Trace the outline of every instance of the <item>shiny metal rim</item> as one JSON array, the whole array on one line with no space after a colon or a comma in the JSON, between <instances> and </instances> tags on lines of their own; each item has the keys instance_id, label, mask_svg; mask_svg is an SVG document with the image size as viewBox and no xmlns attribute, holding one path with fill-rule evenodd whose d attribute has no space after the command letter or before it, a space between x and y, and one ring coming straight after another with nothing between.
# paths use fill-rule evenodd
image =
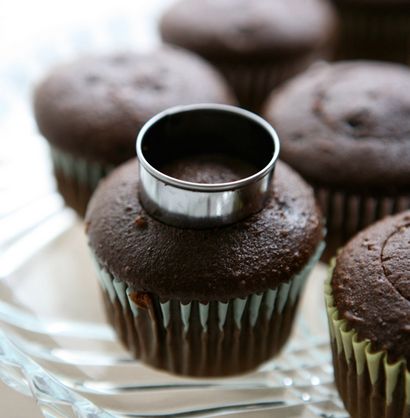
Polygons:
<instances>
[{"instance_id":1,"label":"shiny metal rim","mask_svg":"<svg viewBox=\"0 0 410 418\"><path fill-rule=\"evenodd\" d=\"M266 175L274 166L278 158L280 150L280 144L278 135L272 126L262 118L251 112L234 106L218 104L212 104L206 103L192 105L176 106L168 109L158 114L152 118L143 126L138 135L136 144L137 156L140 163L149 173L159 180L179 188L194 191L217 192L240 188L258 180ZM224 111L237 114L253 121L263 127L270 135L272 139L274 147L272 158L264 168L251 176L233 182L214 184L207 184L190 182L177 179L169 176L156 169L146 159L142 147L143 140L149 129L162 119L168 116L183 112L194 111L197 110L209 110Z\"/></svg>"}]
</instances>

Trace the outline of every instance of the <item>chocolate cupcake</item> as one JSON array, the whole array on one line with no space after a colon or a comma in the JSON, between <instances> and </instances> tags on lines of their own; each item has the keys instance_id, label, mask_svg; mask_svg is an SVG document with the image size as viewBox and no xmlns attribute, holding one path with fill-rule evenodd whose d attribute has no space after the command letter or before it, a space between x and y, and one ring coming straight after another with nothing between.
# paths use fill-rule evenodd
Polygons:
<instances>
[{"instance_id":1,"label":"chocolate cupcake","mask_svg":"<svg viewBox=\"0 0 410 418\"><path fill-rule=\"evenodd\" d=\"M326 298L332 347L335 381L341 397L348 411L353 418L408 418L410 414L410 218L410 210L394 216L385 218L357 235L339 253L333 267L332 278L326 283Z\"/></svg>"},{"instance_id":2,"label":"chocolate cupcake","mask_svg":"<svg viewBox=\"0 0 410 418\"><path fill-rule=\"evenodd\" d=\"M366 59L390 61L402 63L410 65L410 2L405 0L332 0L341 15L341 31L337 54L338 59Z\"/></svg>"},{"instance_id":3,"label":"chocolate cupcake","mask_svg":"<svg viewBox=\"0 0 410 418\"><path fill-rule=\"evenodd\" d=\"M269 99L264 114L278 131L282 142L281 158L295 169L314 186L318 200L327 219L328 256L358 231L384 216L410 208L410 107L410 69L401 65L363 61L316 65L304 74L291 81Z\"/></svg>"},{"instance_id":4,"label":"chocolate cupcake","mask_svg":"<svg viewBox=\"0 0 410 418\"><path fill-rule=\"evenodd\" d=\"M222 78L213 68L200 58L188 52L170 47L163 47L150 53L117 53L109 55L83 57L71 63L58 67L45 78L36 89L34 97L34 110L37 123L41 132L50 144L54 170L58 188L68 205L74 208L80 215L84 214L89 199L100 179L104 176L115 166L135 156L135 138L142 125L155 114L171 106L206 102L225 103L230 104L236 102Z\"/></svg>"},{"instance_id":5,"label":"chocolate cupcake","mask_svg":"<svg viewBox=\"0 0 410 418\"><path fill-rule=\"evenodd\" d=\"M86 221L89 244L96 261L108 316L122 342L137 358L151 366L180 374L195 376L221 376L242 373L255 368L279 352L290 334L299 296L309 272L320 256L323 236L320 212L316 205L312 191L299 176L283 163L278 163L271 183L271 173L254 162L257 157L264 167L270 158L269 136L263 127L255 125L254 116L239 120L237 111L225 107L164 114L147 131L148 142L139 149L147 152L138 165L135 160L122 166L101 182L88 207ZM172 146L185 137L184 151L191 142L190 155L181 159ZM154 150L166 144L171 147L161 155ZM186 122L191 123L191 129L182 129ZM148 160L156 163L156 169L147 164ZM254 144L262 140L266 143L261 147ZM212 143L217 131L220 136Z\"/></svg>"},{"instance_id":6,"label":"chocolate cupcake","mask_svg":"<svg viewBox=\"0 0 410 418\"><path fill-rule=\"evenodd\" d=\"M181 46L196 52L211 62L223 73L235 92L241 105L254 111L259 111L261 105L271 90L285 80L308 67L315 60L329 57L333 48L337 26L337 21L333 9L327 2L320 0L260 0L256 1L252 0L182 0L171 7L162 18L160 26L162 38L167 42Z\"/></svg>"}]
</instances>

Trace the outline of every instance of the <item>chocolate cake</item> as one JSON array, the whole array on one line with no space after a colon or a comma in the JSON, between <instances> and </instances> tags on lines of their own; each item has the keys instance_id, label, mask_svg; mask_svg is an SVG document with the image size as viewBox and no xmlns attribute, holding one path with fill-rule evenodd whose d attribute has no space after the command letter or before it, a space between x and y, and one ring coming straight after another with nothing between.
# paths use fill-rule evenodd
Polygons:
<instances>
[{"instance_id":1,"label":"chocolate cake","mask_svg":"<svg viewBox=\"0 0 410 418\"><path fill-rule=\"evenodd\" d=\"M331 55L337 29L337 21L334 11L328 2L320 0L258 0L227 0L211 1L182 0L172 5L162 18L160 25L161 34L164 41L189 49L201 55L215 65L225 76L234 90L241 105L258 112L262 103L271 90L285 80L306 68L314 61Z\"/></svg>"},{"instance_id":2,"label":"chocolate cake","mask_svg":"<svg viewBox=\"0 0 410 418\"><path fill-rule=\"evenodd\" d=\"M407 93L410 89L410 69L401 65L364 61L316 65L304 74L291 81L269 99L264 112L268 121L276 128L281 138L281 158L289 164L314 186L319 201L327 219L329 254L334 254L337 248L358 231L383 216L410 208L410 98Z\"/></svg>"},{"instance_id":3,"label":"chocolate cake","mask_svg":"<svg viewBox=\"0 0 410 418\"><path fill-rule=\"evenodd\" d=\"M157 50L147 53L128 52L97 56L86 56L55 68L36 88L34 96L34 112L39 129L50 144L58 187L67 204L77 210L80 215L84 214L89 198L99 180L117 165L135 156L135 140L139 130L145 122L157 113L171 106L205 102L226 103L235 104L235 100L219 74L202 59L189 52L176 48L164 46Z\"/></svg>"},{"instance_id":4,"label":"chocolate cake","mask_svg":"<svg viewBox=\"0 0 410 418\"><path fill-rule=\"evenodd\" d=\"M410 413L410 402L408 390L410 378L410 262L408 257L410 249L410 210L392 217L387 217L355 236L338 254L330 283L327 288L327 297L332 339L336 384L347 409L353 418L367 417L370 410L375 418L395 417L400 418L408 417Z\"/></svg>"},{"instance_id":5,"label":"chocolate cake","mask_svg":"<svg viewBox=\"0 0 410 418\"><path fill-rule=\"evenodd\" d=\"M300 177L283 163L277 164L269 199L263 210L231 225L205 229L178 228L158 221L145 211L138 197L138 170L136 161L132 161L120 167L101 183L92 199L87 212L86 221L89 243L100 270L108 315L122 341L136 357L152 366L177 373L198 376L223 376L251 370L277 353L288 338L295 313L299 293L314 260L323 237L321 217L311 190ZM201 175L187 180L207 179L209 175L218 182L226 180L224 170L216 178L214 164L207 165L202 159L200 166ZM181 162L176 161L168 174L180 173ZM227 160L219 159L219 165L225 165ZM228 161L228 172L232 167L232 161Z\"/></svg>"},{"instance_id":6,"label":"chocolate cake","mask_svg":"<svg viewBox=\"0 0 410 418\"><path fill-rule=\"evenodd\" d=\"M206 154L199 156L191 156L176 160L163 166L161 171L165 174L178 179L190 182L209 184L215 184L233 182L250 176L254 174L258 171L256 167L241 160L233 157L228 157L222 154Z\"/></svg>"}]
</instances>

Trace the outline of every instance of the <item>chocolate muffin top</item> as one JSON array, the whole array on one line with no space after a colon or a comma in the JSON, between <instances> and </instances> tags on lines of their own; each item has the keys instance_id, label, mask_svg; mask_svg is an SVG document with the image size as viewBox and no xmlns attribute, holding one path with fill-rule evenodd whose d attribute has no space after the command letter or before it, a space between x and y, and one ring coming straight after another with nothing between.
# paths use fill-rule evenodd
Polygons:
<instances>
[{"instance_id":1,"label":"chocolate muffin top","mask_svg":"<svg viewBox=\"0 0 410 418\"><path fill-rule=\"evenodd\" d=\"M227 158L223 153L213 153L211 154L205 154L197 156L191 156L178 159L164 165L160 168L161 172L169 176L180 180L197 183L208 184L217 184L237 181L251 176L259 171L254 165L244 162L240 158L231 157Z\"/></svg>"},{"instance_id":2,"label":"chocolate muffin top","mask_svg":"<svg viewBox=\"0 0 410 418\"><path fill-rule=\"evenodd\" d=\"M394 64L374 62L359 61L316 65L284 86L269 99L264 114L278 132L281 139L281 158L292 166L308 180L316 184L359 190L375 189L393 192L398 189L409 191L410 181L410 92L410 71L407 67Z\"/></svg>"},{"instance_id":3,"label":"chocolate muffin top","mask_svg":"<svg viewBox=\"0 0 410 418\"><path fill-rule=\"evenodd\" d=\"M336 18L333 10L328 2L321 0L259 0L181 0L175 4L163 15L160 25L162 37L165 41L193 50L203 55L211 57L220 56L224 58L265 56L269 54L282 55L319 48L328 43L329 39L333 39L336 27Z\"/></svg>"},{"instance_id":4,"label":"chocolate muffin top","mask_svg":"<svg viewBox=\"0 0 410 418\"><path fill-rule=\"evenodd\" d=\"M171 47L163 47L151 53L117 53L112 55L83 57L71 63L56 68L37 88L34 95L34 110L39 129L49 142L62 149L89 159L116 164L129 159L135 156L135 142L138 131L145 122L160 111L176 105L191 104L209 102L235 104L233 97L219 74L205 61L191 53Z\"/></svg>"},{"instance_id":5,"label":"chocolate muffin top","mask_svg":"<svg viewBox=\"0 0 410 418\"><path fill-rule=\"evenodd\" d=\"M135 160L120 167L101 182L88 207L86 222L90 246L100 263L116 278L124 281L135 290L154 293L164 300L171 298L186 302L196 300L205 302L215 300L226 300L277 287L281 283L287 281L304 266L314 253L323 236L320 212L316 205L311 188L292 170L282 163L277 164L270 199L262 211L230 226L198 230L176 228L157 221L145 212L138 199L138 168Z\"/></svg>"},{"instance_id":6,"label":"chocolate muffin top","mask_svg":"<svg viewBox=\"0 0 410 418\"><path fill-rule=\"evenodd\" d=\"M410 367L410 210L378 222L360 233L348 243L338 255L332 279L334 302L342 318L346 319L349 326L357 331L360 339L370 339L374 350L386 350L390 360L394 361L403 356Z\"/></svg>"}]
</instances>

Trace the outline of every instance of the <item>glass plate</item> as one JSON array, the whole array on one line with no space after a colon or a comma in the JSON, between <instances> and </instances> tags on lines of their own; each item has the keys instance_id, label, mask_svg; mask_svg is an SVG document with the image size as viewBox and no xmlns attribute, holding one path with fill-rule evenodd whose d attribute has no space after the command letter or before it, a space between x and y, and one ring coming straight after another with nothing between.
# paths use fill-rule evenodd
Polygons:
<instances>
[{"instance_id":1,"label":"glass plate","mask_svg":"<svg viewBox=\"0 0 410 418\"><path fill-rule=\"evenodd\" d=\"M346 417L334 387L323 300L322 284L327 270L322 264L316 267L309 280L301 305L295 328L289 343L282 354L253 373L227 379L194 379L178 377L151 369L132 359L117 341L112 329L105 321L97 280L88 252L83 225L69 209L63 209L59 196L50 195L21 210L19 214L21 221L30 213L44 214L3 252L0 258L1 273L0 294L0 318L2 331L0 335L0 372L3 380L20 391L34 395L46 416L67 416L174 417L227 415L257 417ZM56 209L51 215L40 207L50 208L54 205Z\"/></svg>"},{"instance_id":2,"label":"glass plate","mask_svg":"<svg viewBox=\"0 0 410 418\"><path fill-rule=\"evenodd\" d=\"M111 328L105 320L96 277L89 256L82 225L70 210L64 209L61 199L55 192L45 143L37 133L31 114L31 87L50 65L87 51L103 51L133 47L146 48L156 43L155 19L170 0L100 2L73 0L69 5L60 1L55 9L62 8L58 29L43 6L50 8L52 3L38 0L25 11L27 18L19 27L16 37L8 43L11 37L0 37L0 45L3 52L0 67L0 137L2 141L0 165L0 378L11 387L36 399L44 415L48 417L207 417L223 415L257 417L298 417L347 418L334 387L322 288L326 267L319 265L313 272L306 289L292 337L282 355L253 373L227 379L193 379L177 377L148 368L131 358L118 342ZM14 28L15 22L0 15L0 31ZM20 19L22 15L16 6L15 15Z\"/></svg>"}]
</instances>

